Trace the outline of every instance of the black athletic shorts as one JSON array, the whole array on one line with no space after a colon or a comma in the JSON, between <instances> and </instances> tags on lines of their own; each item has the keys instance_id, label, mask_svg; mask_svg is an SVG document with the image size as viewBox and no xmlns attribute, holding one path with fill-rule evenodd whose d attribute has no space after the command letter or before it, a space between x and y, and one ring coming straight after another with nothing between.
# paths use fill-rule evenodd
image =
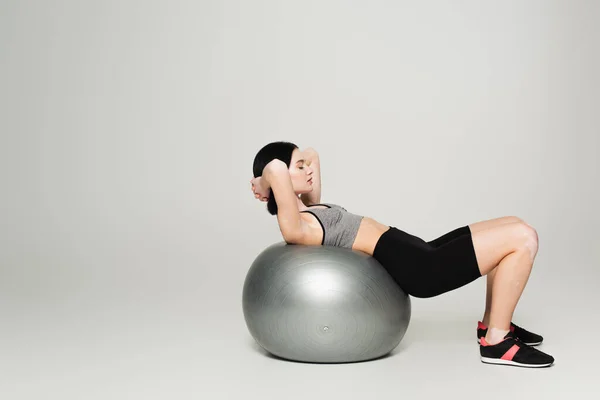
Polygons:
<instances>
[{"instance_id":1,"label":"black athletic shorts","mask_svg":"<svg viewBox=\"0 0 600 400\"><path fill-rule=\"evenodd\" d=\"M406 293L412 296L423 298L433 297L458 288L472 282L481 276L476 257L470 229L468 225L459 228L429 242L394 227L383 233L376 245L373 256L388 272Z\"/></svg>"}]
</instances>

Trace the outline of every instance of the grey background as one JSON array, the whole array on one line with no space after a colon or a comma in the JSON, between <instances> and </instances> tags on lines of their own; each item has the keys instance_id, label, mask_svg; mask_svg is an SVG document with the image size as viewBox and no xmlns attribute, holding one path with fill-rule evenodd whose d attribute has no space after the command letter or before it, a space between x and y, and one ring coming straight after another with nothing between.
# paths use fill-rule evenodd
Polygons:
<instances>
[{"instance_id":1,"label":"grey background","mask_svg":"<svg viewBox=\"0 0 600 400\"><path fill-rule=\"evenodd\" d=\"M462 397L594 398L597 394L598 268L599 181L600 3L595 1L158 1L3 1L0 5L0 397L4 399L76 399L401 398ZM539 230L540 246L534 271L515 314L515 322L546 336L541 349L557 357L555 367L539 370L490 366L480 363L474 330L484 308L484 279L433 300L414 299L411 326L393 356L375 362L324 366L283 362L264 356L249 337L241 310L241 290L248 266L260 251L280 238L275 218L250 193L251 163L257 150L271 140L288 140L318 149L322 161L323 199L429 239L470 222L517 214Z\"/></svg>"}]
</instances>

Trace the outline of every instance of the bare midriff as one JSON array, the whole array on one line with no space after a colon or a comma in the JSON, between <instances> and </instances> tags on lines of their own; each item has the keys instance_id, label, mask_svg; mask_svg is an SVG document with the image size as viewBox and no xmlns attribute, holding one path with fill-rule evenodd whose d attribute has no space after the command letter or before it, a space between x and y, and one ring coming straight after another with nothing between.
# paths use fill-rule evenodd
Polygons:
<instances>
[{"instance_id":1,"label":"bare midriff","mask_svg":"<svg viewBox=\"0 0 600 400\"><path fill-rule=\"evenodd\" d=\"M391 228L369 217L363 217L361 221L357 235L353 244L352 249L364 252L372 256L377 243L382 234Z\"/></svg>"}]
</instances>

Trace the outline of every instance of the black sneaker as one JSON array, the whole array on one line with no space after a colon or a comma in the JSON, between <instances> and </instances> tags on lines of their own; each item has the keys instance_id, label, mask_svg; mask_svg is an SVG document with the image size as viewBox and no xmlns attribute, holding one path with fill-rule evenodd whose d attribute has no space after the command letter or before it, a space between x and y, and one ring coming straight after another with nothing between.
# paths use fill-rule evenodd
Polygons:
<instances>
[{"instance_id":1,"label":"black sneaker","mask_svg":"<svg viewBox=\"0 0 600 400\"><path fill-rule=\"evenodd\" d=\"M543 337L537 334L528 331L518 326L511 322L510 331L514 333L514 336L520 340L524 343L530 346L535 346L541 344L543 341ZM486 335L488 328L480 321L478 321L477 331L477 335L478 343L480 343L480 339Z\"/></svg>"},{"instance_id":2,"label":"black sneaker","mask_svg":"<svg viewBox=\"0 0 600 400\"><path fill-rule=\"evenodd\" d=\"M515 337L513 332L508 332L502 341L492 346L486 342L484 336L480 340L480 347L481 361L484 363L505 365L525 367L548 367L554 363L553 357L524 343Z\"/></svg>"}]
</instances>

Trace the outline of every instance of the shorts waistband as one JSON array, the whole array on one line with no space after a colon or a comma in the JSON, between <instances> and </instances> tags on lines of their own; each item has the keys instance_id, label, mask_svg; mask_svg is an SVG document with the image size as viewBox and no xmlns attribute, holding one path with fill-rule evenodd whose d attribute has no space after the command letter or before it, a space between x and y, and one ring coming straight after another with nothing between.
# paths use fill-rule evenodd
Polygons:
<instances>
[{"instance_id":1,"label":"shorts waistband","mask_svg":"<svg viewBox=\"0 0 600 400\"><path fill-rule=\"evenodd\" d=\"M390 236L397 228L393 226L390 226L389 229L384 232L379 238L374 248L373 255L376 259L379 248L380 250L383 241L384 243L389 235Z\"/></svg>"}]
</instances>

